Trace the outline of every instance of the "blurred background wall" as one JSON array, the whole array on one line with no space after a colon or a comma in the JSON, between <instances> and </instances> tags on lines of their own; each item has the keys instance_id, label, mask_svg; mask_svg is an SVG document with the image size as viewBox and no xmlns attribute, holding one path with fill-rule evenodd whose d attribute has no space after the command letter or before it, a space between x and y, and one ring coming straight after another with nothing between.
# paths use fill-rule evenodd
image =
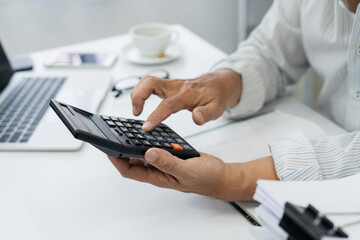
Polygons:
<instances>
[{"instance_id":1,"label":"blurred background wall","mask_svg":"<svg viewBox=\"0 0 360 240\"><path fill-rule=\"evenodd\" d=\"M239 41L247 37L248 33L258 24L271 4L273 0L0 0L0 39L10 57L34 51L74 43L96 39L126 33L131 26L138 23L150 21L158 21L170 23L180 23L222 50L228 53L234 52ZM314 90L313 75L309 74L294 90L296 98L310 106L314 104L318 90Z\"/></svg>"},{"instance_id":2,"label":"blurred background wall","mask_svg":"<svg viewBox=\"0 0 360 240\"><path fill-rule=\"evenodd\" d=\"M5 46L8 54L12 56L32 51L78 42L126 33L131 26L138 23L149 21L160 21L170 23L180 23L221 49L229 53L235 50L238 40L238 5L241 0L134 0L0 0L0 38ZM250 0L245 13L250 28L257 24L273 0Z\"/></svg>"}]
</instances>

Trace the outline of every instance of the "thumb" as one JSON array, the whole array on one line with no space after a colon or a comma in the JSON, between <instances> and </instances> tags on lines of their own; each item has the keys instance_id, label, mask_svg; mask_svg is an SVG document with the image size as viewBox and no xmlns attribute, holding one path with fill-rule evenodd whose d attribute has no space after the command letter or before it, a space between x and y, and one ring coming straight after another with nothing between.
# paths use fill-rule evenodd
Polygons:
<instances>
[{"instance_id":1,"label":"thumb","mask_svg":"<svg viewBox=\"0 0 360 240\"><path fill-rule=\"evenodd\" d=\"M215 103L210 103L204 106L200 106L193 109L192 114L193 120L196 124L201 125L211 120L214 120L221 116L224 111L224 108L221 107Z\"/></svg>"},{"instance_id":2,"label":"thumb","mask_svg":"<svg viewBox=\"0 0 360 240\"><path fill-rule=\"evenodd\" d=\"M177 175L181 175L182 170L185 163L185 161L178 158L174 156L170 153L167 151L160 149L156 148L152 148L148 150L147 150L145 154L145 158L146 162L160 170L164 172L174 176Z\"/></svg>"}]
</instances>

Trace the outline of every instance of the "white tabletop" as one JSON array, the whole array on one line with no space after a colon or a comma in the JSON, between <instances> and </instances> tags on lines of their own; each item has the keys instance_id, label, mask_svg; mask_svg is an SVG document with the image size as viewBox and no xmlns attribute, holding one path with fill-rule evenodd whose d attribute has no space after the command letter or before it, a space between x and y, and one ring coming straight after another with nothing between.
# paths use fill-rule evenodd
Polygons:
<instances>
[{"instance_id":1,"label":"white tabletop","mask_svg":"<svg viewBox=\"0 0 360 240\"><path fill-rule=\"evenodd\" d=\"M59 239L87 239L157 239L252 239L250 232L250 223L226 202L194 194L187 194L171 190L164 189L122 178L103 153L86 143L79 152L0 152L0 239L54 240ZM183 27L176 25L181 37L179 42L183 50L181 58L174 62L161 66L169 71L173 78L189 78L204 73L225 54ZM191 122L191 113L182 111L166 121L171 127L183 136L197 135L189 138L190 143L204 152L217 141L212 136L223 136L230 129L250 129L245 126L257 126L262 117L268 119L272 113L246 121L229 124L228 120L222 118L200 128ZM342 129L308 108L290 98L285 98L266 107L278 109L292 116L305 116L322 129L324 134L334 134L343 133ZM131 40L126 35L122 35L97 41L78 44L55 50L102 50L120 52L122 47ZM132 117L129 95L125 94L116 100L110 93L99 112L126 117ZM112 69L102 71L111 71L115 78L136 74L143 74L156 66L139 66L128 63L121 57ZM41 64L51 50L32 54L35 60L36 72L48 72ZM160 100L153 96L146 105L145 112L140 118L144 119L153 109ZM242 152L235 151L232 155L230 147L223 156L227 161L232 161ZM254 133L249 132L234 139L233 144L239 139L249 138ZM258 140L262 137L262 131L255 132ZM213 153L221 156L222 152L217 148ZM240 161L249 160L250 154ZM256 144L256 137L251 139Z\"/></svg>"}]
</instances>

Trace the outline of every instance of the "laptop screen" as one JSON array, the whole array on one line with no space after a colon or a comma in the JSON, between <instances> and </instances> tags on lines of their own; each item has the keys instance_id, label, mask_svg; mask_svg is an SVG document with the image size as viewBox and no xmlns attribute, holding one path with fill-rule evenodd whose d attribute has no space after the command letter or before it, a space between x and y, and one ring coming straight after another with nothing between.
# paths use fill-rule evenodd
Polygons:
<instances>
[{"instance_id":1,"label":"laptop screen","mask_svg":"<svg viewBox=\"0 0 360 240\"><path fill-rule=\"evenodd\" d=\"M0 42L0 93L1 93L8 83L13 73L13 71L4 51Z\"/></svg>"}]
</instances>

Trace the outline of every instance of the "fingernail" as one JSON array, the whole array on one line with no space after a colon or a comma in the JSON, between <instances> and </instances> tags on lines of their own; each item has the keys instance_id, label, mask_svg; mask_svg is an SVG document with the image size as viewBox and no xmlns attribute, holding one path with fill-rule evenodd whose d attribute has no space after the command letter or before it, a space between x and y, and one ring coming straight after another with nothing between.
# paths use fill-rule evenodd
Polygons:
<instances>
[{"instance_id":1,"label":"fingernail","mask_svg":"<svg viewBox=\"0 0 360 240\"><path fill-rule=\"evenodd\" d=\"M154 151L151 152L146 155L146 161L149 162L153 162L157 159L158 155L158 153Z\"/></svg>"},{"instance_id":2,"label":"fingernail","mask_svg":"<svg viewBox=\"0 0 360 240\"><path fill-rule=\"evenodd\" d=\"M145 131L149 130L149 128L150 130L152 126L151 122L147 121L142 125L142 129Z\"/></svg>"},{"instance_id":3,"label":"fingernail","mask_svg":"<svg viewBox=\"0 0 360 240\"><path fill-rule=\"evenodd\" d=\"M138 111L135 105L133 105L133 113L134 115L138 115Z\"/></svg>"},{"instance_id":4,"label":"fingernail","mask_svg":"<svg viewBox=\"0 0 360 240\"><path fill-rule=\"evenodd\" d=\"M202 124L204 123L204 116L201 112L197 112L198 118L199 116L200 124Z\"/></svg>"}]
</instances>

